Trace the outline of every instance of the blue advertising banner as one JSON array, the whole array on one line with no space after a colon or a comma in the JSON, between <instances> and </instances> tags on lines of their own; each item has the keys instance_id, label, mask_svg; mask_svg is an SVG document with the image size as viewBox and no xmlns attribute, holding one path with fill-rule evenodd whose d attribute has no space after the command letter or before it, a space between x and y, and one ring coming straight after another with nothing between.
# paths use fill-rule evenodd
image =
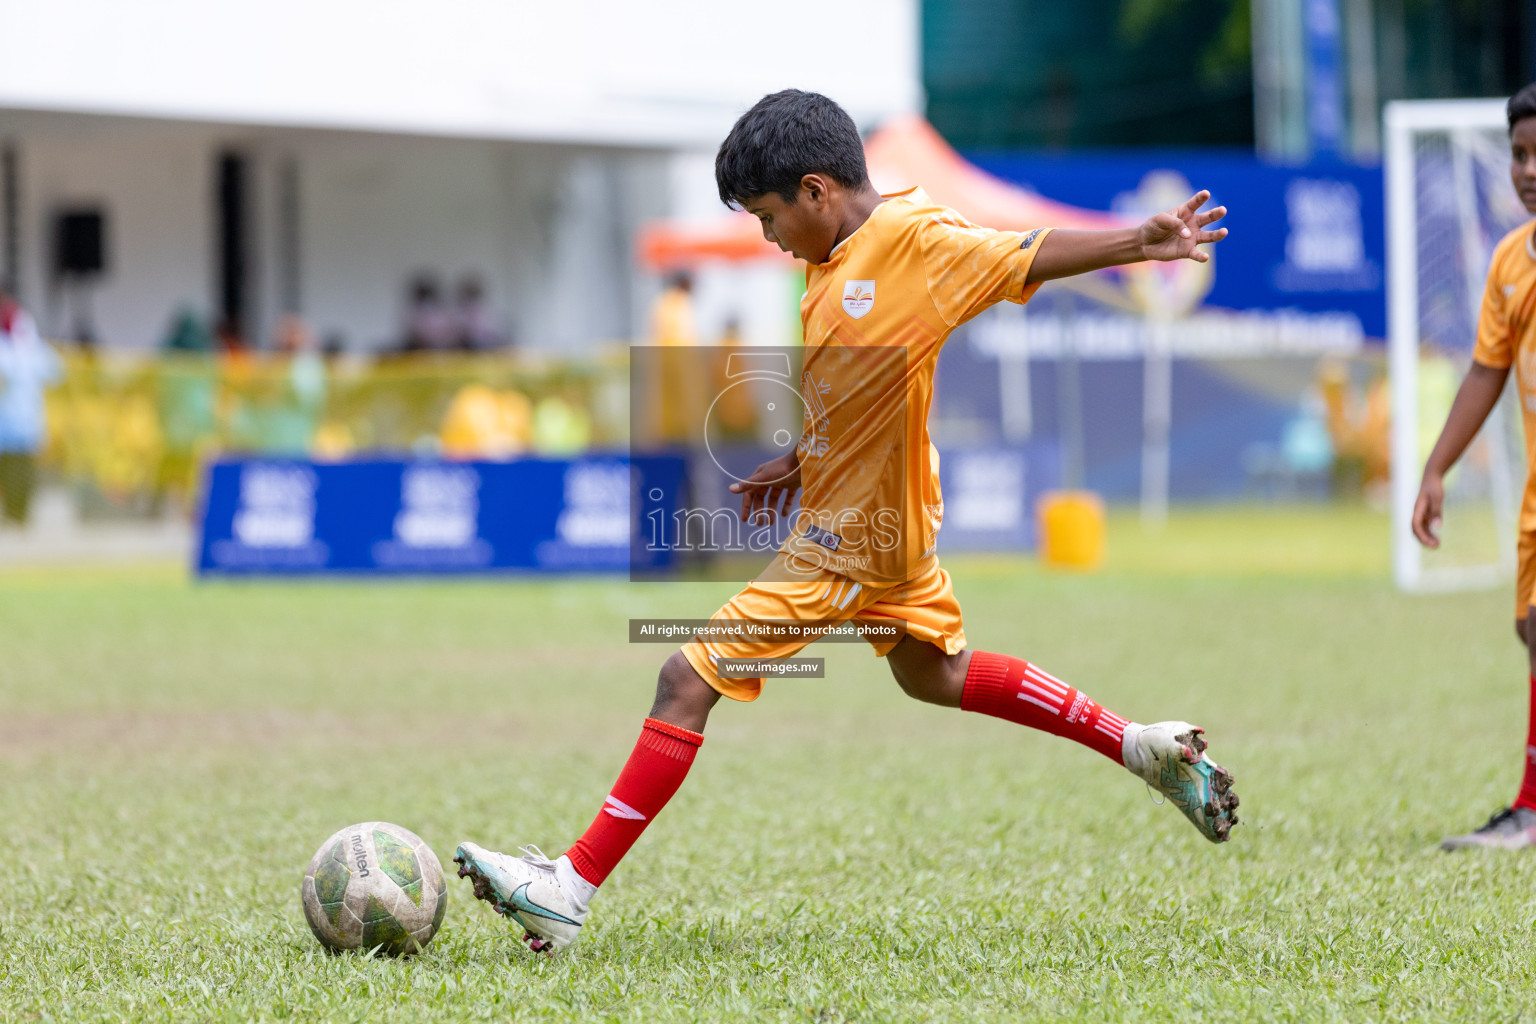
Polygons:
<instances>
[{"instance_id":1,"label":"blue advertising banner","mask_svg":"<svg viewBox=\"0 0 1536 1024\"><path fill-rule=\"evenodd\" d=\"M939 463L945 513L938 539L940 552L1030 550L1036 546L1035 504L1044 493L1060 486L1060 448L1054 438L1010 445L941 448Z\"/></svg>"},{"instance_id":2,"label":"blue advertising banner","mask_svg":"<svg viewBox=\"0 0 1536 1024\"><path fill-rule=\"evenodd\" d=\"M1215 247L1214 276L1203 306L1273 314L1282 318L1288 313L1345 315L1356 321L1363 341L1379 341L1385 337L1385 249L1382 169L1322 157L1300 167L1264 163L1250 152L1194 151L1128 151L1061 155L971 152L966 157L986 171L1054 200L1085 208L1114 210L1137 216L1166 207L1200 187L1212 191L1212 204L1228 206L1229 239Z\"/></svg>"},{"instance_id":3,"label":"blue advertising banner","mask_svg":"<svg viewBox=\"0 0 1536 1024\"><path fill-rule=\"evenodd\" d=\"M203 575L239 575L343 573L439 574L515 571L641 571L666 569L671 551L650 549L641 540L640 527L648 513L661 508L668 516L679 503L684 481L684 459L671 456L594 455L566 460L529 459L507 462L455 462L384 459L337 463L260 459L219 461L208 472L197 569Z\"/></svg>"}]
</instances>

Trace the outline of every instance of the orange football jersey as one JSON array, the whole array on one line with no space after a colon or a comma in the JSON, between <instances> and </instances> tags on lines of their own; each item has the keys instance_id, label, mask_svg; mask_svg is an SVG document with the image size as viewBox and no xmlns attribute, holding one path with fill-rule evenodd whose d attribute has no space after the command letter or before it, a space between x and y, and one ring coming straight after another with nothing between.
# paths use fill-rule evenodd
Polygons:
<instances>
[{"instance_id":1,"label":"orange football jersey","mask_svg":"<svg viewBox=\"0 0 1536 1024\"><path fill-rule=\"evenodd\" d=\"M915 188L886 197L864 224L835 248L825 263L808 267L806 292L801 305L805 344L801 392L805 407L803 432L798 445L802 479L802 516L784 550L818 569L828 569L858 581L892 583L914 578L932 553L943 514L936 453L929 439L928 423L938 351L953 329L1003 299L1023 304L1037 288L1024 282L1049 228L1020 233L980 228Z\"/></svg>"},{"instance_id":2,"label":"orange football jersey","mask_svg":"<svg viewBox=\"0 0 1536 1024\"><path fill-rule=\"evenodd\" d=\"M1536 322L1536 244L1533 240L1533 222L1528 222L1508 233L1496 246L1487 277L1473 358L1476 362L1499 369L1514 368L1522 409L1528 461L1531 468L1522 505L1520 531L1536 532Z\"/></svg>"}]
</instances>

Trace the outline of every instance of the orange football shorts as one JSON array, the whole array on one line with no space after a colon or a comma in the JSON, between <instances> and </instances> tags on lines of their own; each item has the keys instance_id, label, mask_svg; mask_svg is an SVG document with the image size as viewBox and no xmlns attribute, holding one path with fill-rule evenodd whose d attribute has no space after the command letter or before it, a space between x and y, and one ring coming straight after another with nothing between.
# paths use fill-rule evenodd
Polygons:
<instances>
[{"instance_id":1,"label":"orange football shorts","mask_svg":"<svg viewBox=\"0 0 1536 1024\"><path fill-rule=\"evenodd\" d=\"M786 556L781 552L764 572L718 610L710 622L753 623L828 621L876 622L900 619L906 633L954 655L965 648L962 615L947 572L939 566L937 557L929 554L911 579L897 584L876 584L855 581L829 570L790 574L785 569ZM720 694L739 701L753 701L760 695L763 678L721 678L716 668L720 659L790 658L814 640L785 639L703 640L697 638L680 649L693 667ZM898 643L865 637L882 658Z\"/></svg>"}]
</instances>

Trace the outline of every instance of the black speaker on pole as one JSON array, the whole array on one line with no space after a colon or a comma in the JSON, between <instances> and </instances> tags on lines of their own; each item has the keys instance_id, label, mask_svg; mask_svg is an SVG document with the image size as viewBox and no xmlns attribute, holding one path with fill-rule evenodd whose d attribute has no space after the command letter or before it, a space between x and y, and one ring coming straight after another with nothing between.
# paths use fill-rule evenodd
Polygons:
<instances>
[{"instance_id":1,"label":"black speaker on pole","mask_svg":"<svg viewBox=\"0 0 1536 1024\"><path fill-rule=\"evenodd\" d=\"M55 224L55 250L54 271L59 276L83 277L102 273L106 268L106 233L105 214L99 209L78 209L59 212Z\"/></svg>"},{"instance_id":2,"label":"black speaker on pole","mask_svg":"<svg viewBox=\"0 0 1536 1024\"><path fill-rule=\"evenodd\" d=\"M106 269L107 226L105 213L98 207L80 207L61 210L55 214L53 263L54 277L62 302L74 307L74 339L83 348L93 348L97 341L91 308L91 287Z\"/></svg>"}]
</instances>

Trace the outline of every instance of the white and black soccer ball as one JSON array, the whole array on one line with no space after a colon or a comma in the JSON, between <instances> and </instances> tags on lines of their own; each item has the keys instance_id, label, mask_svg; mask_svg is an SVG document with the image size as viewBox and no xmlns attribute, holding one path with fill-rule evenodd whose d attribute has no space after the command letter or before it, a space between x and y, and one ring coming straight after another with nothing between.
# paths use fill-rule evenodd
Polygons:
<instances>
[{"instance_id":1,"label":"white and black soccer ball","mask_svg":"<svg viewBox=\"0 0 1536 1024\"><path fill-rule=\"evenodd\" d=\"M331 950L373 950L394 956L416 952L425 947L442 924L447 904L447 893L440 861L423 840L403 827L385 822L366 822L340 829L323 843L310 862L301 886L301 900L310 928L321 943Z\"/></svg>"}]
</instances>

